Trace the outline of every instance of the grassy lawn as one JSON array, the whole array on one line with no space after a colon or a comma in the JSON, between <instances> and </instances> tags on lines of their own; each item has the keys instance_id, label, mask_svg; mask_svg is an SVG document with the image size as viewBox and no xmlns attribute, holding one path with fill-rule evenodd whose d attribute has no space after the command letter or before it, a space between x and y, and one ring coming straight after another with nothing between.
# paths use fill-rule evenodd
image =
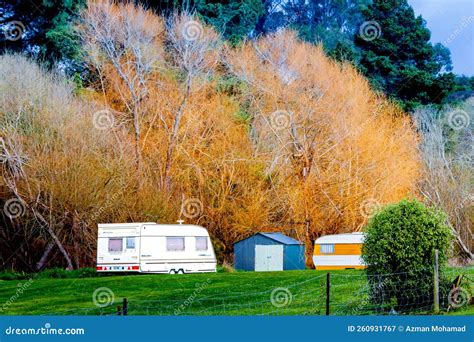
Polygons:
<instances>
[{"instance_id":1,"label":"grassy lawn","mask_svg":"<svg viewBox=\"0 0 474 342\"><path fill-rule=\"evenodd\" d=\"M114 314L124 297L129 300L129 315L256 315L265 314L288 315L314 315L325 314L326 286L326 271L305 270L301 271L271 272L265 273L252 272L176 275L122 275L102 277L55 279L41 278L33 279L30 286L25 286L26 280L0 280L0 302L4 309L1 314L14 315L37 314L68 315L76 314L89 315ZM374 314L367 299L366 277L364 271L350 270L331 271L331 314L341 315L350 314ZM474 275L474 268L450 269L450 276L461 273L469 274L472 279ZM474 306L468 306L448 314L474 315ZM94 303L94 291L97 304L107 306L99 307ZM23 289L23 293L18 293L18 289ZM11 303L6 302L13 296ZM114 301L110 300L113 292Z\"/></svg>"}]
</instances>

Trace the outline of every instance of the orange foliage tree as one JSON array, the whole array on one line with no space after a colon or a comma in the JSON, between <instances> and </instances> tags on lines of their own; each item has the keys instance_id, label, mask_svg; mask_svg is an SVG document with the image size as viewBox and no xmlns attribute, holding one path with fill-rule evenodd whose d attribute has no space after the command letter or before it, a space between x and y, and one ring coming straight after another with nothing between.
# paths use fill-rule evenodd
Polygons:
<instances>
[{"instance_id":1,"label":"orange foliage tree","mask_svg":"<svg viewBox=\"0 0 474 342\"><path fill-rule=\"evenodd\" d=\"M243 96L251 118L256 158L262 159L265 164L265 175L270 181L273 220L280 227L285 227L285 223L296 223L296 235L310 247L314 238L321 234L356 231L361 229L372 212L383 204L396 201L415 192L419 171L419 162L416 150L417 138L409 118L394 105L372 91L366 79L349 65L340 65L328 59L323 53L322 48L298 41L292 31L281 31L253 42L248 42L238 49L228 49L227 64L231 72L246 84Z\"/></svg>"},{"instance_id":2,"label":"orange foliage tree","mask_svg":"<svg viewBox=\"0 0 474 342\"><path fill-rule=\"evenodd\" d=\"M22 57L6 55L0 62L1 77L11 82L0 103L2 126L0 148L3 164L2 199L18 198L26 205L25 216L4 219L10 233L22 226L31 231L22 238L27 246L33 242L39 251L29 257L42 269L58 247L67 262L55 262L73 267L93 265L97 222L149 221L172 223L179 218L208 227L221 260L232 256L232 243L257 231L282 231L305 242L310 254L313 239L322 234L360 230L377 206L414 194L419 172L416 135L407 116L384 98L371 90L366 80L349 65L340 65L328 59L320 48L299 41L291 31L283 31L233 48L226 46L217 33L189 14L174 15L166 20L140 7L106 1L90 2L78 27L96 84L74 96L70 85L61 77L53 77ZM19 67L25 70L21 79L13 77ZM16 92L22 92L29 105L16 97ZM18 112L26 125L18 127Z\"/></svg>"}]
</instances>

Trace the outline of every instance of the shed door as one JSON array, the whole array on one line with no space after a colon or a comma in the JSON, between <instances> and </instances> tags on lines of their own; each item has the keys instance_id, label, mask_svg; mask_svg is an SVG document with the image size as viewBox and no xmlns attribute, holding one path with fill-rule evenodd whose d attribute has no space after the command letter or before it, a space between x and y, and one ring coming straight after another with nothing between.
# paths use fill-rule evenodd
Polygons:
<instances>
[{"instance_id":1,"label":"shed door","mask_svg":"<svg viewBox=\"0 0 474 342\"><path fill-rule=\"evenodd\" d=\"M255 245L255 271L283 271L283 245Z\"/></svg>"}]
</instances>

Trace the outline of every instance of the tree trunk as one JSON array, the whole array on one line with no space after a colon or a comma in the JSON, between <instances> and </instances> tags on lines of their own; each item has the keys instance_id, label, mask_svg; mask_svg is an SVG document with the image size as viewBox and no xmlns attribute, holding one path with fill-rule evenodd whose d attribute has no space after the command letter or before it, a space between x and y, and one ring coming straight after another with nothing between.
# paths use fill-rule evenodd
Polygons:
<instances>
[{"instance_id":1,"label":"tree trunk","mask_svg":"<svg viewBox=\"0 0 474 342\"><path fill-rule=\"evenodd\" d=\"M55 244L53 242L49 242L51 243L48 243L44 252L41 258L38 263L37 262L36 269L37 271L41 271L44 267L48 258L49 255Z\"/></svg>"},{"instance_id":2,"label":"tree trunk","mask_svg":"<svg viewBox=\"0 0 474 342\"><path fill-rule=\"evenodd\" d=\"M73 265L70 257L60 241L56 235L51 228L51 227L44 217L39 213L36 209L32 208L33 213L38 222L45 228L46 228L56 244L63 255L68 265L67 270L72 270L73 269Z\"/></svg>"},{"instance_id":3,"label":"tree trunk","mask_svg":"<svg viewBox=\"0 0 474 342\"><path fill-rule=\"evenodd\" d=\"M461 250L465 255L469 257L470 261L474 259L474 255L467 245L464 243L459 233L454 227L450 225L452 231L456 239L456 241Z\"/></svg>"},{"instance_id":4,"label":"tree trunk","mask_svg":"<svg viewBox=\"0 0 474 342\"><path fill-rule=\"evenodd\" d=\"M140 188L142 183L141 178L141 152L140 145L141 133L140 128L139 113L137 108L135 105L134 112L134 129L135 151L135 162L136 166L137 180L138 188Z\"/></svg>"},{"instance_id":5,"label":"tree trunk","mask_svg":"<svg viewBox=\"0 0 474 342\"><path fill-rule=\"evenodd\" d=\"M178 109L173 125L172 132L167 150L165 167L164 176L164 187L167 192L170 190L171 182L171 178L169 174L171 166L172 159L176 143L178 132L180 126L180 122L183 116L185 107L190 94L191 79L188 77L186 84L186 90L185 95Z\"/></svg>"}]
</instances>

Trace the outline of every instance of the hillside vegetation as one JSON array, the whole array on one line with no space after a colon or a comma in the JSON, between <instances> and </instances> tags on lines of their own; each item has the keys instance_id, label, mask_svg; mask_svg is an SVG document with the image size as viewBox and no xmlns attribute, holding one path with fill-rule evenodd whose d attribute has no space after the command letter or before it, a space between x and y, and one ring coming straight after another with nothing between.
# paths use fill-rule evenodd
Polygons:
<instances>
[{"instance_id":1,"label":"hillside vegetation","mask_svg":"<svg viewBox=\"0 0 474 342\"><path fill-rule=\"evenodd\" d=\"M300 41L293 32L285 30L233 47L223 41L217 32L187 14L175 15L166 19L133 4L119 5L99 1L88 5L76 30L80 36L88 66L94 76L89 87L82 88L20 55L5 54L0 57L0 154L2 159L1 198L8 209L2 219L6 228L1 243L5 265L32 270L55 265L75 268L94 265L97 222L153 221L171 224L180 218L208 228L221 260L231 256L233 242L257 231L280 231L304 241L311 254L311 241L322 234L361 230L371 213L381 205L417 195L417 185L422 171L418 148L418 138L410 118L395 105L371 89L367 80L349 64L340 64L326 57L321 47Z\"/></svg>"}]
</instances>

